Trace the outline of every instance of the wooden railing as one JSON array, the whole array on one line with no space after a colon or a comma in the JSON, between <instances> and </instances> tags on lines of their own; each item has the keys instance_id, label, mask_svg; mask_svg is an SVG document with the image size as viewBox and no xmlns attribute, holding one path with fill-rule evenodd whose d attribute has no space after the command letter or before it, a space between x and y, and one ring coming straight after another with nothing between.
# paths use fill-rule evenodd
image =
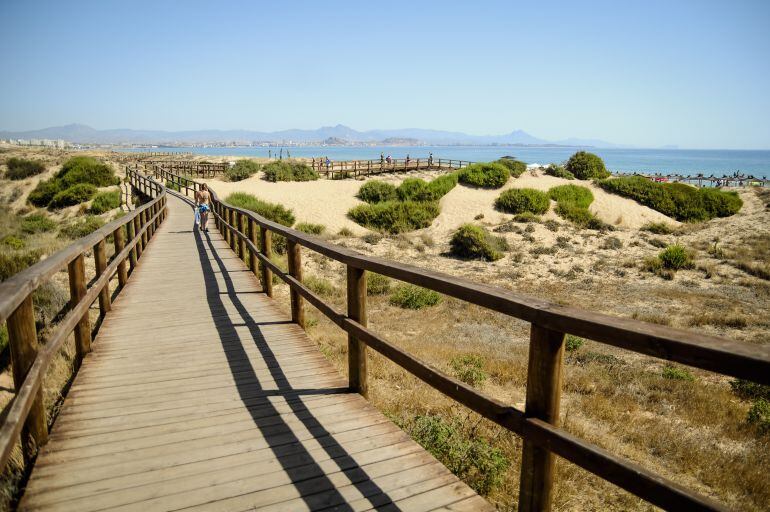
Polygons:
<instances>
[{"instance_id":1,"label":"wooden railing","mask_svg":"<svg viewBox=\"0 0 770 512\"><path fill-rule=\"evenodd\" d=\"M43 379L50 364L70 334L74 332L76 354L74 364L74 373L90 349L92 334L89 315L90 306L98 299L101 318L111 310L110 280L117 274L118 292L122 290L156 229L166 216L166 193L163 185L129 168L126 178L133 188L150 200L141 206L13 276L0 284L0 322L7 322L15 395L0 426L0 468L5 468L20 435L24 459L27 463L48 439L48 424L43 399ZM66 266L69 277L70 299L67 313L39 347L33 307L33 292ZM89 284L85 276L85 257L92 250L95 262L95 279ZM111 260L107 258L106 243L109 236L113 237L115 251Z\"/></svg>"},{"instance_id":2,"label":"wooden railing","mask_svg":"<svg viewBox=\"0 0 770 512\"><path fill-rule=\"evenodd\" d=\"M304 327L303 301L307 301L348 334L349 387L367 397L367 348L372 348L442 393L523 438L519 511L546 510L550 508L554 473L554 455L558 455L657 506L677 510L727 510L724 505L687 489L630 461L572 435L559 426L562 363L567 333L636 352L763 384L770 384L770 347L752 345L694 332L562 306L460 278L380 258L367 256L307 234L291 229L246 210L228 205L211 190L214 220L230 247L249 263L250 269L261 278L268 296L272 296L272 274L289 284L292 320ZM373 272L439 292L531 323L526 403L523 411L493 398L456 379L433 368L367 328L366 272ZM347 312L338 311L302 283L301 247L306 248L345 264L347 268ZM272 234L286 237L288 250L288 272L282 271L272 260ZM193 192L199 188L195 181L180 177L177 182L185 184L183 190Z\"/></svg>"},{"instance_id":3,"label":"wooden railing","mask_svg":"<svg viewBox=\"0 0 770 512\"><path fill-rule=\"evenodd\" d=\"M334 179L374 175L383 173L417 171L422 170L451 170L463 168L471 164L472 162L460 160L427 158L417 159L391 159L390 163L386 159L343 161L331 161L327 164L325 160L321 158L317 159L313 158L310 163L312 168L327 178Z\"/></svg>"}]
</instances>

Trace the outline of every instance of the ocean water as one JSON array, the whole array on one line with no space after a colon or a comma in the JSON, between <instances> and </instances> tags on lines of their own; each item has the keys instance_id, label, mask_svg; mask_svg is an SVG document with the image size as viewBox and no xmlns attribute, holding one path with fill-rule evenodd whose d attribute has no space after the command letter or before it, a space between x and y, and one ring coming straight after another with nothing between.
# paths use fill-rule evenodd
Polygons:
<instances>
[{"instance_id":1,"label":"ocean water","mask_svg":"<svg viewBox=\"0 0 770 512\"><path fill-rule=\"evenodd\" d=\"M692 176L701 173L707 176L712 174L720 176L737 172L758 177L770 178L770 150L717 150L588 148L587 150L600 155L610 170L618 172L673 173ZM305 146L301 147L282 148L284 157L289 153L292 157L328 157L332 160L378 159L381 153L397 158L427 158L432 151L434 158L455 159L473 161L490 161L505 156L513 156L528 163L548 164L552 162L563 163L579 148L557 147L482 146L378 146L360 147L338 146ZM132 149L127 151L143 152L148 151L184 152L216 156L226 155L268 157L268 150L274 157L281 147L230 147L220 148L163 147L150 149Z\"/></svg>"}]
</instances>

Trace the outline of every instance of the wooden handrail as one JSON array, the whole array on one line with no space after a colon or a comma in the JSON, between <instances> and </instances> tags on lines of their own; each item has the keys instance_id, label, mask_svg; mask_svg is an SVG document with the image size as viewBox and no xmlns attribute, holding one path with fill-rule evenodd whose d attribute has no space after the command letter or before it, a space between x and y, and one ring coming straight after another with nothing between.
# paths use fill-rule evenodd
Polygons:
<instances>
[{"instance_id":1,"label":"wooden handrail","mask_svg":"<svg viewBox=\"0 0 770 512\"><path fill-rule=\"evenodd\" d=\"M553 473L552 454L558 455L658 506L671 509L726 510L725 505L686 489L630 461L573 436L558 426L558 408L565 334L569 333L640 353L770 385L770 347L757 346L699 333L567 307L456 277L376 257L371 257L281 225L249 211L224 203L210 187L214 220L231 247L247 251L260 262L260 269L252 268L255 274L261 274L267 290L273 273L289 285L292 298L292 319L300 324L302 304L295 297L303 298L349 334L349 383L351 389L366 394L365 350L358 343L373 349L444 394L525 439L519 510L541 510L550 508ZM365 288L367 270L439 292L532 323L526 409L522 411L499 401L432 367L377 335L366 327L366 303L349 295ZM302 283L301 273L285 272L272 262L264 241L271 232L285 237L297 255L301 246L348 265L348 315L338 311ZM262 239L259 247L235 219L244 217L259 227ZM182 177L186 190L197 190L198 183Z\"/></svg>"},{"instance_id":2,"label":"wooden handrail","mask_svg":"<svg viewBox=\"0 0 770 512\"><path fill-rule=\"evenodd\" d=\"M125 260L131 259L133 268L143 242L149 239L166 215L166 191L161 184L128 168L126 178L133 188L152 199L141 207L78 240L44 260L0 283L0 321L8 321L9 341L16 394L0 427L0 468L5 468L18 438L22 434L22 450L26 461L33 456L35 451L47 441L46 413L43 407L42 394L43 379L52 360L72 332L76 331L77 356L74 367L75 373L82 359L90 348L89 308L99 299L101 315L106 315L110 308L109 282L116 273L121 288L129 277ZM71 297L69 311L55 328L39 351L32 307L32 293L44 282L64 267L69 268ZM93 249L98 274L88 288L83 273L83 257ZM116 253L107 264L104 243L109 235L115 236ZM128 241L122 235L124 225L129 232Z\"/></svg>"}]
</instances>

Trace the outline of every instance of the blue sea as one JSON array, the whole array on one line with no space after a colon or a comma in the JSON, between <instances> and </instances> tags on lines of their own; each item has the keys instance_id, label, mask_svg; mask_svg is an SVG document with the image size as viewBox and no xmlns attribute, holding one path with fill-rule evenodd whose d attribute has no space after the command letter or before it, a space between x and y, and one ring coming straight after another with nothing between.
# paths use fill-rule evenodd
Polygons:
<instances>
[{"instance_id":1,"label":"blue sea","mask_svg":"<svg viewBox=\"0 0 770 512\"><path fill-rule=\"evenodd\" d=\"M758 177L770 178L770 150L719 150L587 148L585 150L598 154L610 170L616 172L674 173L683 175L710 174L720 176L737 172ZM379 159L381 153L397 158L427 158L431 152L435 158L455 159L473 161L490 161L505 156L513 156L525 162L543 164L564 162L579 148L563 147L479 146L375 146L362 147L342 146L304 146L283 148L283 156L302 157L328 157L332 160ZM275 156L281 147L215 147L205 148L175 147L137 148L126 151L144 152L149 151L184 152L216 156L226 155L268 157L269 153Z\"/></svg>"}]
</instances>

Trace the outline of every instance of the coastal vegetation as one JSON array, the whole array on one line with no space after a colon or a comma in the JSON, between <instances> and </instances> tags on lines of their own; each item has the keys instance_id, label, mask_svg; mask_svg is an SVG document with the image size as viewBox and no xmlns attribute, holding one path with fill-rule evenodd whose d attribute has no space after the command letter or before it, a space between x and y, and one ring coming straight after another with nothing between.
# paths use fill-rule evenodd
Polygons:
<instances>
[{"instance_id":1,"label":"coastal vegetation","mask_svg":"<svg viewBox=\"0 0 770 512\"><path fill-rule=\"evenodd\" d=\"M261 167L259 164L252 160L243 159L237 161L234 165L228 168L224 173L224 177L226 181L234 182L241 181L250 177L257 173Z\"/></svg>"},{"instance_id":2,"label":"coastal vegetation","mask_svg":"<svg viewBox=\"0 0 770 512\"><path fill-rule=\"evenodd\" d=\"M564 169L576 178L582 180L609 178L610 173L606 168L602 159L595 154L583 151L578 151L570 157L564 167Z\"/></svg>"},{"instance_id":3,"label":"coastal vegetation","mask_svg":"<svg viewBox=\"0 0 770 512\"><path fill-rule=\"evenodd\" d=\"M575 176L570 172L566 170L563 166L554 163L550 163L545 169L545 174L551 176L570 180L574 180Z\"/></svg>"},{"instance_id":4,"label":"coastal vegetation","mask_svg":"<svg viewBox=\"0 0 770 512\"><path fill-rule=\"evenodd\" d=\"M251 194L240 192L235 192L230 194L225 198L225 202L233 206L251 211L261 216L285 226L290 227L294 224L295 220L294 214L292 210L286 208L282 205L262 200Z\"/></svg>"},{"instance_id":5,"label":"coastal vegetation","mask_svg":"<svg viewBox=\"0 0 770 512\"><path fill-rule=\"evenodd\" d=\"M292 160L281 160L268 163L262 169L266 180L274 182L281 181L311 181L319 179L318 173L305 163Z\"/></svg>"},{"instance_id":6,"label":"coastal vegetation","mask_svg":"<svg viewBox=\"0 0 770 512\"><path fill-rule=\"evenodd\" d=\"M511 158L501 158L493 162L502 165L508 169L511 177L517 178L526 171L527 167L527 163Z\"/></svg>"},{"instance_id":7,"label":"coastal vegetation","mask_svg":"<svg viewBox=\"0 0 770 512\"><path fill-rule=\"evenodd\" d=\"M736 192L704 187L698 188L682 183L659 183L640 176L626 176L597 181L598 185L606 191L632 199L679 221L703 221L718 217L728 217L738 212L744 203Z\"/></svg>"},{"instance_id":8,"label":"coastal vegetation","mask_svg":"<svg viewBox=\"0 0 770 512\"><path fill-rule=\"evenodd\" d=\"M396 188L393 184L376 179L374 180L369 180L360 187L357 197L363 201L372 204L397 199Z\"/></svg>"},{"instance_id":9,"label":"coastal vegetation","mask_svg":"<svg viewBox=\"0 0 770 512\"><path fill-rule=\"evenodd\" d=\"M39 160L33 160L22 158L13 157L6 160L7 169L5 177L11 180L22 180L37 175L42 174L46 169L45 163Z\"/></svg>"},{"instance_id":10,"label":"coastal vegetation","mask_svg":"<svg viewBox=\"0 0 770 512\"><path fill-rule=\"evenodd\" d=\"M357 223L370 229L391 233L400 233L428 227L439 214L440 210L437 202L405 201L392 200L379 203L360 205L351 209L348 213L349 217Z\"/></svg>"},{"instance_id":11,"label":"coastal vegetation","mask_svg":"<svg viewBox=\"0 0 770 512\"><path fill-rule=\"evenodd\" d=\"M325 226L321 224L310 223L306 222L299 222L295 227L296 230L303 232L308 234L319 235L323 234L326 230Z\"/></svg>"},{"instance_id":12,"label":"coastal vegetation","mask_svg":"<svg viewBox=\"0 0 770 512\"><path fill-rule=\"evenodd\" d=\"M480 259L488 261L495 261L501 259L504 255L503 251L508 250L508 245L504 238L493 235L486 229L482 227L470 224L465 224L458 229L453 235L450 241L450 252L459 257L469 259Z\"/></svg>"},{"instance_id":13,"label":"coastal vegetation","mask_svg":"<svg viewBox=\"0 0 770 512\"><path fill-rule=\"evenodd\" d=\"M431 306L435 306L441 302L441 295L434 291L414 285L404 283L397 285L390 296L389 300L390 304L401 308L416 310Z\"/></svg>"},{"instance_id":14,"label":"coastal vegetation","mask_svg":"<svg viewBox=\"0 0 770 512\"><path fill-rule=\"evenodd\" d=\"M570 184L552 187L548 193L549 197L557 202L556 213L563 218L572 222L576 225L584 228L601 230L606 229L611 229L611 227L597 218L588 208L594 199L592 192L586 187Z\"/></svg>"},{"instance_id":15,"label":"coastal vegetation","mask_svg":"<svg viewBox=\"0 0 770 512\"><path fill-rule=\"evenodd\" d=\"M96 193L97 187L104 187L117 185L121 181L115 175L113 169L108 165L92 157L78 156L69 159L51 179L41 181L29 195L28 200L34 206L56 209L75 205L90 200Z\"/></svg>"},{"instance_id":16,"label":"coastal vegetation","mask_svg":"<svg viewBox=\"0 0 770 512\"><path fill-rule=\"evenodd\" d=\"M510 189L503 192L495 201L496 208L507 213L515 214L530 213L536 215L544 214L549 210L550 206L548 195L541 191L528 188L522 188L520 189Z\"/></svg>"},{"instance_id":17,"label":"coastal vegetation","mask_svg":"<svg viewBox=\"0 0 770 512\"><path fill-rule=\"evenodd\" d=\"M510 179L510 172L507 167L499 163L476 163L468 166L459 171L459 181L464 184L484 188L501 188Z\"/></svg>"},{"instance_id":18,"label":"coastal vegetation","mask_svg":"<svg viewBox=\"0 0 770 512\"><path fill-rule=\"evenodd\" d=\"M110 191L100 192L95 195L89 209L90 213L99 215L120 207L121 205L121 194L120 190L112 190Z\"/></svg>"}]
</instances>

